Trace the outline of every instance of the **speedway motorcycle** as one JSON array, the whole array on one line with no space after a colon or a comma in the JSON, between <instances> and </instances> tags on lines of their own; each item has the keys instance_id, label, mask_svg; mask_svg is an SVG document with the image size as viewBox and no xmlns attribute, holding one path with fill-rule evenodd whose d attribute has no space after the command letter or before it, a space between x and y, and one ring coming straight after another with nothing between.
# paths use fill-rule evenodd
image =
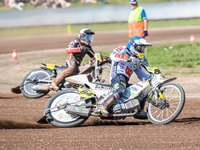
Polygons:
<instances>
[{"instance_id":1,"label":"speedway motorcycle","mask_svg":"<svg viewBox=\"0 0 200 150\"><path fill-rule=\"evenodd\" d=\"M48 122L57 127L72 127L81 125L85 121L91 116L99 117L102 119L123 119L127 117L132 117L140 111L141 111L141 103L143 102L147 103L146 110L148 119L154 124L165 124L169 123L175 119L181 112L184 106L185 100L185 93L182 87L178 84L171 82L176 79L176 77L170 78L164 77L158 68L151 68L143 66L146 70L152 77L148 80L144 80L132 85L129 85L126 89L125 93L122 98L118 99L109 110L109 115L106 117L100 114L96 114L94 110L97 106L96 100L102 95L105 96L113 89L110 85L95 83L90 82L87 75L80 75L69 77L66 80L71 83L79 85L77 88L70 88L59 92L50 98L46 106L46 111L45 109L44 116L37 122L40 123Z\"/></svg>"},{"instance_id":2,"label":"speedway motorcycle","mask_svg":"<svg viewBox=\"0 0 200 150\"><path fill-rule=\"evenodd\" d=\"M39 85L47 84L51 84L52 81L61 73L69 67L67 66L58 65L52 64L46 64L42 63L43 66L39 69L34 70L27 74L23 80L21 84L21 85L11 89L13 93L17 94L22 93L25 97L30 98L39 98L44 96L49 93L49 89L48 91L35 90L35 87ZM111 61L109 57L105 57L104 59L100 53L96 53L94 58L89 60L89 61L84 64L80 66L78 72L75 74L90 74L92 79L92 82L103 83L108 83L109 81L107 78L107 74L111 73L110 72L111 65ZM72 87L77 85L73 84L72 84L66 81L63 81L62 83L58 85L59 89L62 90L67 87L67 88Z\"/></svg>"}]
</instances>

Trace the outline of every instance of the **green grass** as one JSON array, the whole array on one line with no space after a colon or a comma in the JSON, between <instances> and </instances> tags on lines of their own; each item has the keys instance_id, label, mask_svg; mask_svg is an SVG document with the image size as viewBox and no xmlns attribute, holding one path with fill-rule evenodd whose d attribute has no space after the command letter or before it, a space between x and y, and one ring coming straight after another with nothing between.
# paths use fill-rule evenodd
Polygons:
<instances>
[{"instance_id":1,"label":"green grass","mask_svg":"<svg viewBox=\"0 0 200 150\"><path fill-rule=\"evenodd\" d=\"M166 69L171 68L175 68L179 67L188 68L199 67L200 65L200 42L198 42L191 44L187 43L183 43L170 45L161 45L149 47L147 51L147 56L149 67L156 67ZM64 55L60 56L56 56L48 59L48 61L56 60L61 61L66 59L66 56ZM111 50L109 51L103 51L101 52L103 56L110 56L110 53L113 51ZM192 73L190 74L200 73L199 71L194 71L192 72L183 72L183 74ZM89 56L88 56L84 58L83 62L89 60Z\"/></svg>"},{"instance_id":2,"label":"green grass","mask_svg":"<svg viewBox=\"0 0 200 150\"><path fill-rule=\"evenodd\" d=\"M20 36L29 35L36 35L55 34L60 34L64 33L68 34L68 25L64 25L62 26L48 26L36 27L16 28L12 28L0 29L0 37ZM122 29L127 30L128 27L126 22L124 23L115 23L99 24L95 24L83 25L85 24L79 25L71 25L71 32L73 33L77 33L79 32L81 28L85 28L86 27L91 29L95 31L105 31L118 30ZM189 26L200 25L200 18L196 18L198 19L184 19L176 20L156 21L149 21L149 28L156 28L160 27L161 28L168 27L185 26Z\"/></svg>"},{"instance_id":3,"label":"green grass","mask_svg":"<svg viewBox=\"0 0 200 150\"><path fill-rule=\"evenodd\" d=\"M156 67L160 68L164 76L165 75L200 75L200 69L199 71L200 65L200 42L198 42L191 44L187 43L183 43L170 45L161 45L155 46L148 48L147 54L148 66L151 67ZM31 63L30 66L35 65L37 66L41 64L41 62L48 62L52 63L65 65L65 62L67 55L58 55L56 56L42 59L42 61L40 60L35 60L37 61ZM193 71L190 70L192 69L188 69L188 71L183 70L181 71L177 71L176 68L194 68L194 67L198 68L197 70ZM112 50L108 51L103 51L101 52L104 57L106 56L110 56L110 54ZM86 55L83 60L82 64L84 63L90 59L88 55ZM167 69L168 71L164 70Z\"/></svg>"},{"instance_id":4,"label":"green grass","mask_svg":"<svg viewBox=\"0 0 200 150\"><path fill-rule=\"evenodd\" d=\"M200 42L198 42L191 44L187 43L179 44L167 45L155 46L148 48L147 57L148 61L150 66L155 66L163 68L174 68L178 67L191 68L200 66Z\"/></svg>"}]
</instances>

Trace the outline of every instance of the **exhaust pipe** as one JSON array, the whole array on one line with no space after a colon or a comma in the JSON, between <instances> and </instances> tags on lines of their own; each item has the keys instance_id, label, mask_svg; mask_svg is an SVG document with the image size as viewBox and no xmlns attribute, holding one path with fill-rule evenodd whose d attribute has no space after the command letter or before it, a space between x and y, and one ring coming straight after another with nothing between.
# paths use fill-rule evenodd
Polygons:
<instances>
[{"instance_id":1,"label":"exhaust pipe","mask_svg":"<svg viewBox=\"0 0 200 150\"><path fill-rule=\"evenodd\" d=\"M86 108L78 106L72 105L67 105L67 107L65 109L66 113L74 115L76 115L84 117L89 117L90 116L91 108Z\"/></svg>"}]
</instances>

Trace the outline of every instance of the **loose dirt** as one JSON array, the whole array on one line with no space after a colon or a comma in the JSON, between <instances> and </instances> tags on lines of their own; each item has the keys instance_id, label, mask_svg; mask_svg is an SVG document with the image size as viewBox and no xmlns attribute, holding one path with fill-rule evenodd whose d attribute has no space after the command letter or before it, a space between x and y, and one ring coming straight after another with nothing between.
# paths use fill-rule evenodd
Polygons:
<instances>
[{"instance_id":1,"label":"loose dirt","mask_svg":"<svg viewBox=\"0 0 200 150\"><path fill-rule=\"evenodd\" d=\"M184 89L186 93L186 102L183 111L175 121L166 125L153 125L147 120L138 120L131 117L124 120L113 121L111 120L103 120L93 117L89 118L84 124L79 127L71 128L56 128L48 124L38 124L36 121L42 117L47 101L55 92L53 92L39 99L26 99L22 94L17 95L10 92L10 88L19 84L28 72L39 67L37 62L45 62L49 58L56 55L65 55L64 47L70 42L67 42L77 35L65 36L67 35L53 35L51 36L38 36L7 38L0 38L4 44L0 43L0 73L0 122L0 149L14 149L19 150L34 149L46 149L51 150L60 149L75 150L79 149L90 150L100 149L104 150L111 149L117 150L142 149L192 149L200 149L200 91L200 75L182 76L184 75L175 75L179 78L175 82L180 84ZM193 28L197 33L196 27L189 27L190 30L184 31L189 28L177 29L173 28L173 34L167 35L172 32L172 28L169 29L150 31L150 38L156 43L160 39L161 43L168 43L175 42L175 39L185 41L189 40L190 32ZM95 34L99 42L93 45L95 49L109 50L124 43L121 41L128 41L126 32L122 31L116 32L105 32ZM12 49L17 49L18 61L11 61ZM53 60L49 63L63 64L65 60ZM133 76L131 82L137 82L136 76ZM163 39L163 33L166 33L166 37ZM158 38L153 40L153 35ZM186 68L178 68L180 71ZM188 35L184 34L186 31ZM121 39L121 34L123 38Z\"/></svg>"}]
</instances>

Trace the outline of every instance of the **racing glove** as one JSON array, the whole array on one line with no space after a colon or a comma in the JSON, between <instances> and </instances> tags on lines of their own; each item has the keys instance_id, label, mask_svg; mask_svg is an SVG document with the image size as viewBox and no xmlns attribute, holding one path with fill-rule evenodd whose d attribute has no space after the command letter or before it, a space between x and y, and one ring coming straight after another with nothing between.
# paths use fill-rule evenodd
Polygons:
<instances>
[{"instance_id":1,"label":"racing glove","mask_svg":"<svg viewBox=\"0 0 200 150\"><path fill-rule=\"evenodd\" d=\"M81 46L80 49L81 51L86 53L87 51L87 47L83 46Z\"/></svg>"},{"instance_id":2,"label":"racing glove","mask_svg":"<svg viewBox=\"0 0 200 150\"><path fill-rule=\"evenodd\" d=\"M133 57L131 56L128 61L129 62L130 62L135 65L138 65L139 62L137 58L135 57Z\"/></svg>"}]
</instances>

